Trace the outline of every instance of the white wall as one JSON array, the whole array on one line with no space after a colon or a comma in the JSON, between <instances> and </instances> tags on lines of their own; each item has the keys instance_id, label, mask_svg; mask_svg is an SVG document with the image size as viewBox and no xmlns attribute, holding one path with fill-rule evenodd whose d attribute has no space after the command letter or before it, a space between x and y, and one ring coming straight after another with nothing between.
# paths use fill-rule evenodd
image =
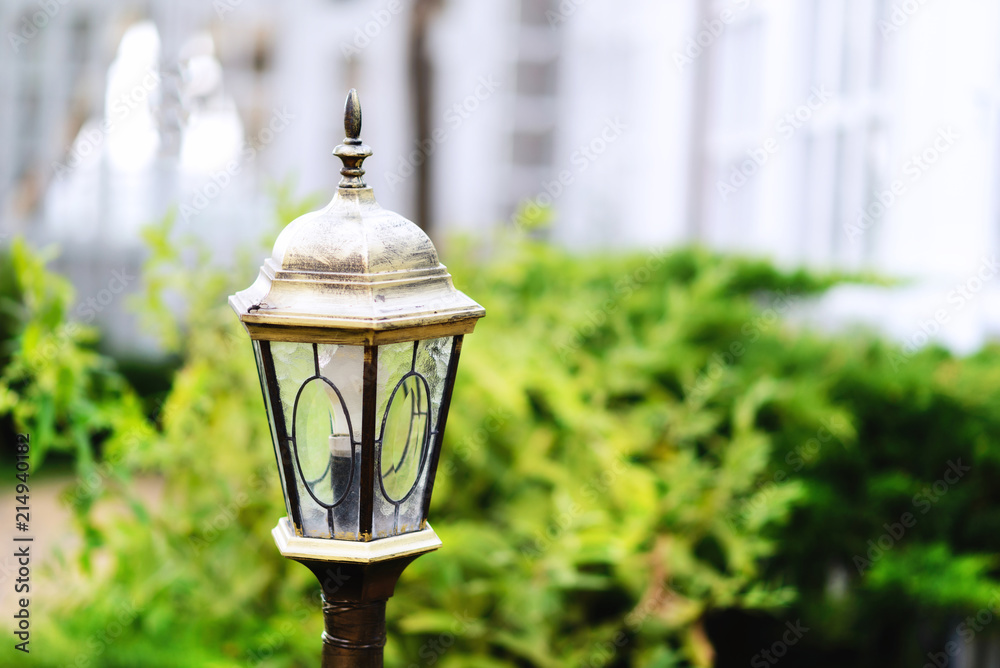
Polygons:
<instances>
[{"instance_id":1,"label":"white wall","mask_svg":"<svg viewBox=\"0 0 1000 668\"><path fill-rule=\"evenodd\" d=\"M192 226L211 240L250 232L247 219L269 215L261 195L269 181L297 175L299 192L333 193L340 166L330 152L342 138L342 105L348 87L358 87L364 111L363 137L376 153L365 165L382 205L415 218L414 164L431 151L434 217L441 230L485 231L510 222L519 201L552 204L554 240L572 247L648 247L688 241L768 255L786 264L867 268L943 285L968 275L986 255L996 253L1000 169L1000 5L986 0L921 3L913 15L896 14L890 0L639 0L629 3L563 0L548 19L530 16L529 0L447 0L431 26L429 53L435 67L431 138L416 137L407 67L411 0L304 0L276 5L244 0L220 16L208 4L189 1L151 4L169 64L184 41L198 30L211 29L230 68L225 75L249 135L266 125L274 109L286 109L295 118L262 153L248 176L212 205L212 225ZM69 66L65 65L73 21L88 18L91 64L77 75L99 107L102 78L121 31L138 10L84 0L70 5L37 40L32 58L4 57L0 66L0 131L5 146L26 148L43 168L65 150ZM199 184L159 174L155 191L142 196L144 185L110 184L99 170L80 192L99 198L122 186L129 194L115 199L117 209L52 203L43 236L78 236L88 223L72 219L75 210L92 223L135 231L173 199L183 202ZM12 186L16 164L11 149L0 158L0 184L5 192L3 229L13 229L32 184ZM719 185L771 139L777 148L732 196L720 197ZM932 149L938 132L951 128L960 138L915 181L911 156ZM826 87L833 94L787 137L778 123L807 103L814 87ZM261 75L248 71L246 52L261 33L274 45L272 68ZM898 180L903 188L883 214L855 235L858 217ZM25 82L42 81L35 131L25 133ZM4 4L0 16L11 27L31 2ZM524 140L535 136L552 146L525 158ZM691 63L677 65L693 39L705 42ZM706 38L704 19L715 26L726 11L733 20ZM552 85L530 80L548 67L557 74Z\"/></svg>"},{"instance_id":2,"label":"white wall","mask_svg":"<svg viewBox=\"0 0 1000 668\"><path fill-rule=\"evenodd\" d=\"M899 55L894 74L898 82L890 102L894 141L889 163L894 174L900 174L915 154L934 153L934 141L942 129L953 128L960 138L936 163L929 165L918 182L906 177L908 191L890 211L879 239L873 265L887 272L911 276L955 277L967 272L985 255L997 252L997 213L994 195L998 183L996 130L1000 53L997 31L1000 27L1000 5L978 0L957 0L946 4L928 3L899 31L889 38L898 41Z\"/></svg>"}]
</instances>

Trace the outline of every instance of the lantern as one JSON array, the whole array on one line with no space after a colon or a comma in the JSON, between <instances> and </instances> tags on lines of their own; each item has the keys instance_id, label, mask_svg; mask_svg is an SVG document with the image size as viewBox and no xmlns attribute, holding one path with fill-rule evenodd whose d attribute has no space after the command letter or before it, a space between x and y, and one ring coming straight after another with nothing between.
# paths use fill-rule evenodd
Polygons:
<instances>
[{"instance_id":1,"label":"lantern","mask_svg":"<svg viewBox=\"0 0 1000 668\"><path fill-rule=\"evenodd\" d=\"M362 162L373 153L360 139L361 113L357 92L350 90L345 109L345 139L333 152L344 162L339 187L327 207L294 220L280 233L253 286L229 298L252 341L287 512L272 533L281 553L310 567L321 578L327 615L323 655L339 665L381 665L385 603L401 570L415 557L442 545L426 520L464 336L472 331L485 309L455 288L431 241L418 226L395 213L381 209L363 178ZM369 663L349 663L363 655Z\"/></svg>"}]
</instances>

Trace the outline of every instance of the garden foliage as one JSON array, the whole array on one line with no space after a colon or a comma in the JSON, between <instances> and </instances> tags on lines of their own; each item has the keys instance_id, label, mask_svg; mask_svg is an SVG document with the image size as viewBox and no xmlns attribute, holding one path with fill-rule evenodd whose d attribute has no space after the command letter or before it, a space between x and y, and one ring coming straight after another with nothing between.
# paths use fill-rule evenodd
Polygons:
<instances>
[{"instance_id":1,"label":"garden foliage","mask_svg":"<svg viewBox=\"0 0 1000 668\"><path fill-rule=\"evenodd\" d=\"M809 628L786 665L903 666L944 644L951 623L989 603L1000 509L996 480L1000 369L994 349L961 361L935 349L906 353L863 333L832 339L796 330L783 317L791 307L843 279L777 270L767 263L676 249L641 254L576 256L532 239L501 236L486 246L453 240L443 253L458 286L486 306L487 315L465 345L430 517L445 546L408 567L389 606L387 665L452 667L673 666L744 665L779 638L786 620ZM224 298L253 280L257 248L233 270L220 270L203 251L182 250L169 219L148 231L147 291L138 306L180 363L163 404L145 406L106 358L92 351L92 332L66 323L71 289L22 244L13 250L16 320L0 377L0 407L44 449L71 452L79 463L79 483L66 495L87 538L81 563L68 562L48 576L61 584L59 598L39 596L38 636L46 641L31 657L34 666L314 666L321 628L316 582L306 569L277 555L269 530L284 512L251 347ZM153 475L165 481L161 499L146 501L138 490ZM286 207L284 221L304 207ZM736 627L757 629L749 640Z\"/></svg>"}]
</instances>

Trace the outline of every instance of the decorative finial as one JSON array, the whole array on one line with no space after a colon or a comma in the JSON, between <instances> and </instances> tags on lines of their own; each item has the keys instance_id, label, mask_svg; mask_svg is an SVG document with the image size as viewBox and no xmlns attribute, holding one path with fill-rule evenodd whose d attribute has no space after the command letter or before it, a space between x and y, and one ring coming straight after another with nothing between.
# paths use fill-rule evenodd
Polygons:
<instances>
[{"instance_id":1,"label":"decorative finial","mask_svg":"<svg viewBox=\"0 0 1000 668\"><path fill-rule=\"evenodd\" d=\"M360 135L362 124L362 115L359 98L356 89L352 88L349 92L345 104L345 114L344 119L346 139L345 143L355 143L360 144Z\"/></svg>"},{"instance_id":2,"label":"decorative finial","mask_svg":"<svg viewBox=\"0 0 1000 668\"><path fill-rule=\"evenodd\" d=\"M343 161L344 165L341 171L343 177L339 184L339 188L366 188L367 186L363 178L365 172L361 166L364 160L373 154L371 148L363 143L360 137L362 122L362 113L357 90L352 88L349 92L345 104L344 124L346 136L342 144L337 146L333 153Z\"/></svg>"}]
</instances>

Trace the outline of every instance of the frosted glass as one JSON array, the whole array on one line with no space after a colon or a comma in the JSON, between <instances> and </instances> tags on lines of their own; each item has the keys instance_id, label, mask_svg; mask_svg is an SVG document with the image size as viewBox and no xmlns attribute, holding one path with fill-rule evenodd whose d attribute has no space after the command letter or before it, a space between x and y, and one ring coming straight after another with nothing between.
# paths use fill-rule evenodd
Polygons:
<instances>
[{"instance_id":1,"label":"frosted glass","mask_svg":"<svg viewBox=\"0 0 1000 668\"><path fill-rule=\"evenodd\" d=\"M378 379L376 424L380 428L392 392L405 373L410 371L413 360L414 342L409 342L384 345L378 348L377 375Z\"/></svg>"},{"instance_id":2,"label":"frosted glass","mask_svg":"<svg viewBox=\"0 0 1000 668\"><path fill-rule=\"evenodd\" d=\"M428 446L429 436L429 402L425 383L415 374L405 378L395 391L387 409L381 437L380 469L383 490L389 500L395 502L402 501L415 483Z\"/></svg>"},{"instance_id":3,"label":"frosted glass","mask_svg":"<svg viewBox=\"0 0 1000 668\"><path fill-rule=\"evenodd\" d=\"M363 387L363 348L358 346L316 345L306 343L274 342L271 345L282 408L296 467L296 477L304 534L311 537L357 539L359 528L359 509L361 404Z\"/></svg>"},{"instance_id":4,"label":"frosted glass","mask_svg":"<svg viewBox=\"0 0 1000 668\"><path fill-rule=\"evenodd\" d=\"M372 534L374 538L383 538L399 534L396 523L395 518L396 505L385 498L376 485L376 489L374 499L374 508L373 527Z\"/></svg>"},{"instance_id":5,"label":"frosted glass","mask_svg":"<svg viewBox=\"0 0 1000 668\"><path fill-rule=\"evenodd\" d=\"M315 374L315 367L312 344L284 342L270 342L271 351L274 362L275 374L278 382L281 405L287 428L291 430L293 422L293 405L299 388L307 379Z\"/></svg>"},{"instance_id":6,"label":"frosted glass","mask_svg":"<svg viewBox=\"0 0 1000 668\"><path fill-rule=\"evenodd\" d=\"M396 521L397 533L406 533L419 530L423 519L423 498L430 469L429 465L425 465L422 470L413 497L400 505L400 509L398 517Z\"/></svg>"},{"instance_id":7,"label":"frosted glass","mask_svg":"<svg viewBox=\"0 0 1000 668\"><path fill-rule=\"evenodd\" d=\"M274 420L269 391L265 376L259 341L252 341L266 412L268 416L273 448L275 453L277 468L283 496L288 516L292 516L291 510L288 504L288 495L286 487L285 474L279 447L279 438Z\"/></svg>"},{"instance_id":8,"label":"frosted glass","mask_svg":"<svg viewBox=\"0 0 1000 668\"><path fill-rule=\"evenodd\" d=\"M271 348L280 406L276 407L284 417L287 434L280 435L272 422L276 445L290 448L294 481L299 494L299 510L304 536L359 540L360 518L364 376L364 347L271 342ZM423 520L423 504L437 441L438 422L447 382L453 341L451 337L379 346L376 351L377 381L375 392L375 486L363 493L373 495L372 537L381 538L419 530ZM284 464L278 455L279 472Z\"/></svg>"},{"instance_id":9,"label":"frosted glass","mask_svg":"<svg viewBox=\"0 0 1000 668\"><path fill-rule=\"evenodd\" d=\"M446 383L449 364L454 340L450 337L420 341L416 369L427 379L431 392L431 403L432 429L437 430L437 420L439 416L441 403Z\"/></svg>"},{"instance_id":10,"label":"frosted glass","mask_svg":"<svg viewBox=\"0 0 1000 668\"><path fill-rule=\"evenodd\" d=\"M354 441L360 443L361 432L364 364L364 348L359 346L318 345L318 354L321 375L333 382L339 390L346 404L352 425ZM337 434L348 435L347 425L337 425ZM334 400L332 390L330 390L331 400Z\"/></svg>"},{"instance_id":11,"label":"frosted glass","mask_svg":"<svg viewBox=\"0 0 1000 668\"><path fill-rule=\"evenodd\" d=\"M343 497L351 480L352 452L350 436L339 433L339 428L346 430L347 423L342 403L333 389L324 379L316 378L307 382L301 390L295 411L294 438L299 467L309 489L320 502L326 505L333 505Z\"/></svg>"},{"instance_id":12,"label":"frosted glass","mask_svg":"<svg viewBox=\"0 0 1000 668\"><path fill-rule=\"evenodd\" d=\"M379 431L376 443L376 453L381 484L376 484L374 504L373 533L376 539L419 530L422 522L423 500L428 480L429 467L436 441L435 434L447 378L453 339L449 337L381 346L378 350L378 377L376 426Z\"/></svg>"}]
</instances>

